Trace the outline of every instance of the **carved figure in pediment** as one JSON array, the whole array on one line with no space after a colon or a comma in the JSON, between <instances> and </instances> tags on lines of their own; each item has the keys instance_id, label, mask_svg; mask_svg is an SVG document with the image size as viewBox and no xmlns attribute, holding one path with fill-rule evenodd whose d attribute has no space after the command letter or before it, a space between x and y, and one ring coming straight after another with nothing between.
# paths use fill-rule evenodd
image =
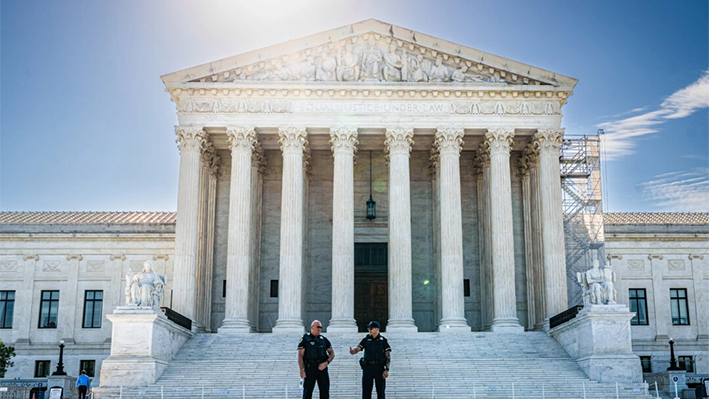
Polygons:
<instances>
[{"instance_id":1,"label":"carved figure in pediment","mask_svg":"<svg viewBox=\"0 0 709 399\"><path fill-rule=\"evenodd\" d=\"M451 81L458 82L485 82L485 77L481 75L469 73L467 66L463 65L462 67L453 71L451 75Z\"/></svg>"},{"instance_id":2,"label":"carved figure in pediment","mask_svg":"<svg viewBox=\"0 0 709 399\"><path fill-rule=\"evenodd\" d=\"M296 80L311 81L315 80L316 71L316 67L314 57L308 56L306 60L299 65L298 71L296 75Z\"/></svg>"},{"instance_id":3,"label":"carved figure in pediment","mask_svg":"<svg viewBox=\"0 0 709 399\"><path fill-rule=\"evenodd\" d=\"M389 81L401 81L401 70L403 66L403 61L401 56L397 52L397 47L396 43L391 43L389 52L384 57L383 76L384 80Z\"/></svg>"},{"instance_id":4,"label":"carved figure in pediment","mask_svg":"<svg viewBox=\"0 0 709 399\"><path fill-rule=\"evenodd\" d=\"M421 63L423 59L422 55L415 56L409 55L402 69L402 80L409 82L424 82L428 81L428 77L422 67Z\"/></svg>"},{"instance_id":5,"label":"carved figure in pediment","mask_svg":"<svg viewBox=\"0 0 709 399\"><path fill-rule=\"evenodd\" d=\"M164 292L164 286L166 283L166 276L161 275L154 271L152 261L144 261L142 272L135 274L129 269L126 275L126 283L125 298L127 306L154 307L158 307L162 299Z\"/></svg>"},{"instance_id":6,"label":"carved figure in pediment","mask_svg":"<svg viewBox=\"0 0 709 399\"><path fill-rule=\"evenodd\" d=\"M320 81L336 81L336 76L337 62L335 58L324 52L322 54L316 71L315 80Z\"/></svg>"},{"instance_id":7,"label":"carved figure in pediment","mask_svg":"<svg viewBox=\"0 0 709 399\"><path fill-rule=\"evenodd\" d=\"M429 81L434 82L445 82L449 80L448 72L448 68L442 64L442 57L438 56L436 59L435 64L431 69L429 76Z\"/></svg>"},{"instance_id":8,"label":"carved figure in pediment","mask_svg":"<svg viewBox=\"0 0 709 399\"><path fill-rule=\"evenodd\" d=\"M383 60L383 56L381 50L377 47L374 39L370 38L368 45L370 46L365 51L363 55L362 80L369 81L377 81L381 80L381 67Z\"/></svg>"},{"instance_id":9,"label":"carved figure in pediment","mask_svg":"<svg viewBox=\"0 0 709 399\"><path fill-rule=\"evenodd\" d=\"M356 81L360 75L360 57L353 51L353 47L351 43L347 43L345 47L345 53L339 55L338 59L337 76L337 81Z\"/></svg>"},{"instance_id":10,"label":"carved figure in pediment","mask_svg":"<svg viewBox=\"0 0 709 399\"><path fill-rule=\"evenodd\" d=\"M277 65L276 63L276 69L274 73L278 80L284 81L291 80L292 78L292 74L289 68L288 67L284 67L282 64L278 63Z\"/></svg>"}]
</instances>

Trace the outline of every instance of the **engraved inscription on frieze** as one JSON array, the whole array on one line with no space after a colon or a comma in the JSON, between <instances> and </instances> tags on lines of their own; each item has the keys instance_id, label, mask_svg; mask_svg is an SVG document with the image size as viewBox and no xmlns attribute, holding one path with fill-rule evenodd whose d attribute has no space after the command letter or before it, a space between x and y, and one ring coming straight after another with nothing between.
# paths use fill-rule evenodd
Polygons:
<instances>
[{"instance_id":1,"label":"engraved inscription on frieze","mask_svg":"<svg viewBox=\"0 0 709 399\"><path fill-rule=\"evenodd\" d=\"M628 268L632 270L635 270L640 271L645 270L645 264L644 259L629 259L628 262Z\"/></svg>"},{"instance_id":2,"label":"engraved inscription on frieze","mask_svg":"<svg viewBox=\"0 0 709 399\"><path fill-rule=\"evenodd\" d=\"M356 37L290 54L248 65L240 66L224 72L192 80L192 82L286 81L355 82L458 83L474 83L528 85L549 85L549 82L541 82L491 67L482 63L463 59L453 54L448 54L413 43L380 36L376 34L365 34Z\"/></svg>"},{"instance_id":3,"label":"engraved inscription on frieze","mask_svg":"<svg viewBox=\"0 0 709 399\"><path fill-rule=\"evenodd\" d=\"M18 262L17 260L5 260L1 262L0 263L0 271L15 271L17 270Z\"/></svg>"},{"instance_id":4,"label":"engraved inscription on frieze","mask_svg":"<svg viewBox=\"0 0 709 399\"><path fill-rule=\"evenodd\" d=\"M668 266L669 270L681 271L685 270L685 261L682 259L672 259L668 260Z\"/></svg>"}]
</instances>

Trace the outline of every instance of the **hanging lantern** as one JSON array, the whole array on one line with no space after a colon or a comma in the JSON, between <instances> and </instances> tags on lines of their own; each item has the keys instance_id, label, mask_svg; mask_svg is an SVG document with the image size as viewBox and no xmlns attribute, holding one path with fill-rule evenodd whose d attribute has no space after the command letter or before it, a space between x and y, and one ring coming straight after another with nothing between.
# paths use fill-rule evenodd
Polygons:
<instances>
[{"instance_id":1,"label":"hanging lantern","mask_svg":"<svg viewBox=\"0 0 709 399\"><path fill-rule=\"evenodd\" d=\"M376 217L376 203L372 197L372 152L370 149L370 195L369 199L366 203L367 214L366 218L369 220L374 220Z\"/></svg>"}]
</instances>

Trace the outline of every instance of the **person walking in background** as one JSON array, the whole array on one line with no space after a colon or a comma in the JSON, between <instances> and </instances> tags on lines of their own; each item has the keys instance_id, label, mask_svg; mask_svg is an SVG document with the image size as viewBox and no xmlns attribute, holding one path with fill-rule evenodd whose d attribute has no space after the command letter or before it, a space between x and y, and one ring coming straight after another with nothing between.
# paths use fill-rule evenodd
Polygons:
<instances>
[{"instance_id":1,"label":"person walking in background","mask_svg":"<svg viewBox=\"0 0 709 399\"><path fill-rule=\"evenodd\" d=\"M316 320L311 323L311 332L304 334L298 345L298 362L300 373L300 377L304 379L304 384L303 399L311 399L314 391L315 383L317 383L321 399L329 399L329 391L330 385L329 376L327 368L334 358L335 353L328 339L321 335L322 325L320 321Z\"/></svg>"},{"instance_id":2,"label":"person walking in background","mask_svg":"<svg viewBox=\"0 0 709 399\"><path fill-rule=\"evenodd\" d=\"M369 334L360 341L359 345L355 348L349 347L350 354L353 355L364 350L364 357L360 360L360 364L363 370L362 385L362 399L371 399L373 385L376 383L377 399L385 399L385 381L388 376L391 359L390 354L391 350L390 346L385 338L379 334L380 324L376 321L371 321L368 325Z\"/></svg>"},{"instance_id":3,"label":"person walking in background","mask_svg":"<svg viewBox=\"0 0 709 399\"><path fill-rule=\"evenodd\" d=\"M85 370L82 370L80 375L77 379L75 387L75 390L78 390L78 399L85 399L86 397L87 391L91 389L90 386L90 380L87 375Z\"/></svg>"}]
</instances>

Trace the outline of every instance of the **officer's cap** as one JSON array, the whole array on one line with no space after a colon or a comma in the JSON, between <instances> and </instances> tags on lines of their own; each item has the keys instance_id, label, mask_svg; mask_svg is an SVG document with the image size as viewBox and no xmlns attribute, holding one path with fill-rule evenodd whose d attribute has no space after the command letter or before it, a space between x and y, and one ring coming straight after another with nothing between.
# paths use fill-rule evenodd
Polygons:
<instances>
[{"instance_id":1,"label":"officer's cap","mask_svg":"<svg viewBox=\"0 0 709 399\"><path fill-rule=\"evenodd\" d=\"M367 327L368 329L375 328L380 328L380 324L376 321L370 321L370 322Z\"/></svg>"}]
</instances>

